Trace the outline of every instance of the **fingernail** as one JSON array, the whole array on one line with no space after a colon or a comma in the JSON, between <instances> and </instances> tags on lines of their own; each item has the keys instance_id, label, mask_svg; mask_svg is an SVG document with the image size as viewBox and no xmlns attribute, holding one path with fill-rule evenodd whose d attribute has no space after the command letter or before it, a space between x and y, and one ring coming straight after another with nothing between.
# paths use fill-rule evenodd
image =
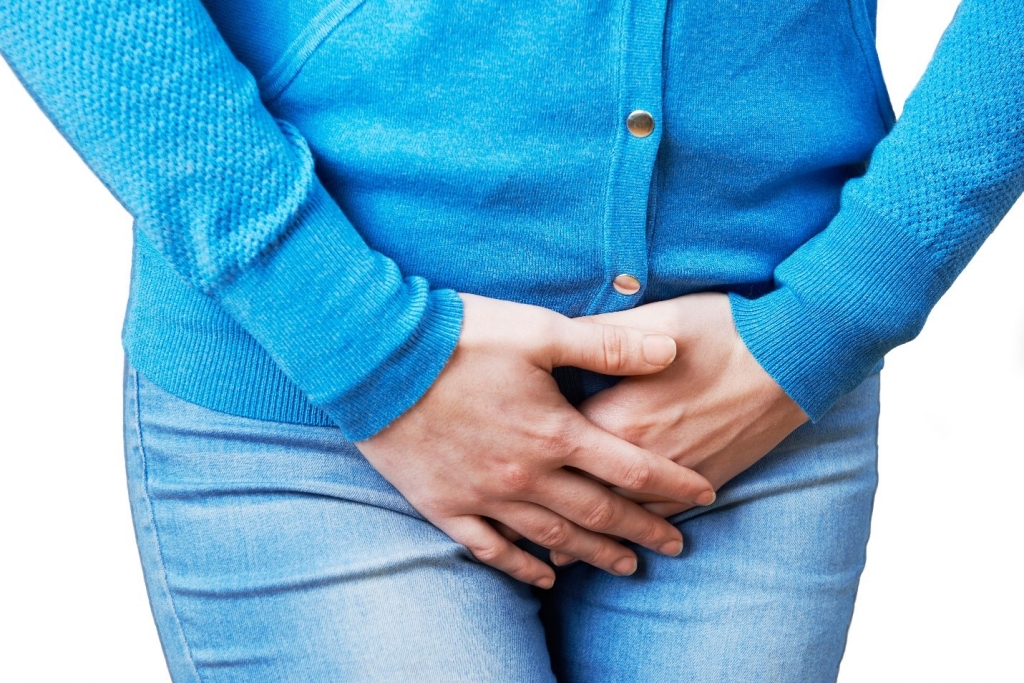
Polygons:
<instances>
[{"instance_id":1,"label":"fingernail","mask_svg":"<svg viewBox=\"0 0 1024 683\"><path fill-rule=\"evenodd\" d=\"M669 556L677 556L682 552L683 546L683 542L680 540L674 540L665 543L661 546L660 546L658 550L661 554Z\"/></svg>"},{"instance_id":2,"label":"fingernail","mask_svg":"<svg viewBox=\"0 0 1024 683\"><path fill-rule=\"evenodd\" d=\"M672 338L665 335L646 335L643 340L642 345L644 358L647 363L654 365L662 366L667 365L673 361L676 355L677 349L675 341Z\"/></svg>"},{"instance_id":3,"label":"fingernail","mask_svg":"<svg viewBox=\"0 0 1024 683\"><path fill-rule=\"evenodd\" d=\"M554 582L554 577L544 577L534 582L534 585L542 589L549 589L553 586Z\"/></svg>"},{"instance_id":4,"label":"fingernail","mask_svg":"<svg viewBox=\"0 0 1024 683\"><path fill-rule=\"evenodd\" d=\"M618 575L623 576L631 575L636 571L637 565L636 559L632 557L624 557L612 564L613 571Z\"/></svg>"},{"instance_id":5,"label":"fingernail","mask_svg":"<svg viewBox=\"0 0 1024 683\"><path fill-rule=\"evenodd\" d=\"M571 563L577 559L568 554L555 551L552 551L550 557L553 564L557 566L563 566Z\"/></svg>"},{"instance_id":6,"label":"fingernail","mask_svg":"<svg viewBox=\"0 0 1024 683\"><path fill-rule=\"evenodd\" d=\"M697 497L696 502L698 505L705 506L712 505L710 504L714 503L717 497L715 491L705 491Z\"/></svg>"}]
</instances>

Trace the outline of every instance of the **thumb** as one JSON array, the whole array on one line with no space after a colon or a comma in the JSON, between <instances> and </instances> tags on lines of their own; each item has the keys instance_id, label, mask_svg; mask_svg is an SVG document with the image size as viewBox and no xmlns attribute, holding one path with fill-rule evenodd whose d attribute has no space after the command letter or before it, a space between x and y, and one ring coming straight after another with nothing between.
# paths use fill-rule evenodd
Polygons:
<instances>
[{"instance_id":1,"label":"thumb","mask_svg":"<svg viewBox=\"0 0 1024 683\"><path fill-rule=\"evenodd\" d=\"M674 359L677 351L675 341L669 336L622 326L566 318L547 347L551 367L572 366L610 375L634 375L649 374L665 369Z\"/></svg>"}]
</instances>

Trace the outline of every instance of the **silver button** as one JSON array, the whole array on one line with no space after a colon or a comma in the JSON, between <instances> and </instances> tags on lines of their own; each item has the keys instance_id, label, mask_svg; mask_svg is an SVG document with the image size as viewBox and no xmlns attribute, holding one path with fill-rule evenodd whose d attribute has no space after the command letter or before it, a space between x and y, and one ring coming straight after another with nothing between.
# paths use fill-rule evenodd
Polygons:
<instances>
[{"instance_id":1,"label":"silver button","mask_svg":"<svg viewBox=\"0 0 1024 683\"><path fill-rule=\"evenodd\" d=\"M642 138L647 136L653 132L655 125L653 117L650 113L644 110L635 110L629 114L626 120L626 124L628 129L633 136Z\"/></svg>"},{"instance_id":2,"label":"silver button","mask_svg":"<svg viewBox=\"0 0 1024 683\"><path fill-rule=\"evenodd\" d=\"M613 286L618 293L625 295L632 295L637 293L641 287L639 280L634 276L627 274L620 274L613 279Z\"/></svg>"}]
</instances>

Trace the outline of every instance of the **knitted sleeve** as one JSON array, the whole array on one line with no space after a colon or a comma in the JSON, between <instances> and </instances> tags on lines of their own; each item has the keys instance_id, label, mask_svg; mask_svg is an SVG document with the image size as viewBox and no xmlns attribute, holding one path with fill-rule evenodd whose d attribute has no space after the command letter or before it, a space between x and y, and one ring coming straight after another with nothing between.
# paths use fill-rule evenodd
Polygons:
<instances>
[{"instance_id":1,"label":"knitted sleeve","mask_svg":"<svg viewBox=\"0 0 1024 683\"><path fill-rule=\"evenodd\" d=\"M776 290L754 301L731 296L736 328L754 356L813 420L819 418L840 396L860 383L888 350L917 336L933 306L1024 190L1024 0L963 0L924 76L908 100L899 121L875 149L865 174L844 186L840 210L828 226L781 263L775 271Z\"/></svg>"},{"instance_id":2,"label":"knitted sleeve","mask_svg":"<svg viewBox=\"0 0 1024 683\"><path fill-rule=\"evenodd\" d=\"M392 261L368 247L315 177L312 156L302 137L286 122L273 119L263 106L250 71L237 62L199 0L0 0L0 51L44 111L92 169L134 217L137 227L154 243L182 278L218 300L268 351L289 377L336 421L350 440L367 439L412 405L429 387L454 349L461 327L462 302L452 290L432 290L421 277L404 278Z\"/></svg>"}]
</instances>

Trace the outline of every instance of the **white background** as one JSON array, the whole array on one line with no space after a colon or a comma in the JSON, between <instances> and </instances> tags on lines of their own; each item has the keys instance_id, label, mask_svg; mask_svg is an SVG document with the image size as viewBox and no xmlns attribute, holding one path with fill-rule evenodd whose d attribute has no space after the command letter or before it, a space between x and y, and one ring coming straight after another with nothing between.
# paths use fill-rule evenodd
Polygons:
<instances>
[{"instance_id":1,"label":"white background","mask_svg":"<svg viewBox=\"0 0 1024 683\"><path fill-rule=\"evenodd\" d=\"M164 682L168 680L147 602L131 526L122 459L119 331L127 294L131 220L60 137L0 62L0 374L0 681ZM920 339L891 353L883 376L880 483L865 571L840 679L844 683L1024 680L1019 648L1024 636L1021 483L1024 472L1024 302L1019 295L1024 255L1024 207L1017 206L935 310ZM880 0L879 49L896 112L923 70L957 3L952 0Z\"/></svg>"}]
</instances>

